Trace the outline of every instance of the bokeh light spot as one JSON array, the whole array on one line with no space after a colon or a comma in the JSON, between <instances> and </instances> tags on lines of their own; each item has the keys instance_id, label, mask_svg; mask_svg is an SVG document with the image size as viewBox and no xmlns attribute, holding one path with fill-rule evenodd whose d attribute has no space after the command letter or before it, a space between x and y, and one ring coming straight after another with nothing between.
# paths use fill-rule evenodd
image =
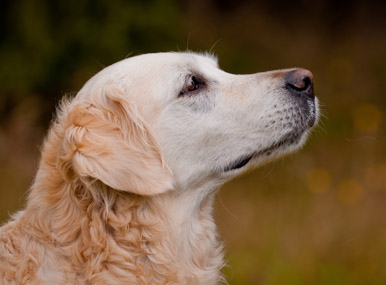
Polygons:
<instances>
[{"instance_id":1,"label":"bokeh light spot","mask_svg":"<svg viewBox=\"0 0 386 285\"><path fill-rule=\"evenodd\" d=\"M365 180L367 185L370 189L381 190L386 190L386 164L376 164L368 167L365 171Z\"/></svg>"},{"instance_id":2,"label":"bokeh light spot","mask_svg":"<svg viewBox=\"0 0 386 285\"><path fill-rule=\"evenodd\" d=\"M312 192L317 193L323 193L329 190L329 189L331 185L331 176L329 172L325 169L321 168L315 168L310 171L307 175L306 179L306 183L308 187Z\"/></svg>"},{"instance_id":3,"label":"bokeh light spot","mask_svg":"<svg viewBox=\"0 0 386 285\"><path fill-rule=\"evenodd\" d=\"M354 205L356 204L362 199L363 195L363 188L360 183L356 180L351 178L346 179L342 180L338 187L338 197L341 202L346 205Z\"/></svg>"},{"instance_id":4,"label":"bokeh light spot","mask_svg":"<svg viewBox=\"0 0 386 285\"><path fill-rule=\"evenodd\" d=\"M374 105L370 104L361 104L355 108L354 113L354 119L353 117L355 129L356 128L360 131L370 133L374 132L378 130L382 119L382 113L380 109Z\"/></svg>"}]
</instances>

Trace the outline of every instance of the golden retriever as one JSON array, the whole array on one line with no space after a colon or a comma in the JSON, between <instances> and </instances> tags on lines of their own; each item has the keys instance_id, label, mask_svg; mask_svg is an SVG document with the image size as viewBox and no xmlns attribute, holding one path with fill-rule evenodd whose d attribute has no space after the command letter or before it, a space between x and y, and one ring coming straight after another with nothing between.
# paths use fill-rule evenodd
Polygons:
<instances>
[{"instance_id":1,"label":"golden retriever","mask_svg":"<svg viewBox=\"0 0 386 285\"><path fill-rule=\"evenodd\" d=\"M256 166L299 148L318 119L318 101L314 95L312 73L303 69L291 69L245 75L233 75L219 69L216 59L209 54L181 53L155 53L126 59L106 68L90 79L73 99L64 99L44 143L39 169L29 193L26 208L12 217L10 221L0 229L0 284L214 284L225 281L220 271L224 264L223 251L212 216L212 206L215 194L220 185L248 168Z\"/></svg>"}]
</instances>

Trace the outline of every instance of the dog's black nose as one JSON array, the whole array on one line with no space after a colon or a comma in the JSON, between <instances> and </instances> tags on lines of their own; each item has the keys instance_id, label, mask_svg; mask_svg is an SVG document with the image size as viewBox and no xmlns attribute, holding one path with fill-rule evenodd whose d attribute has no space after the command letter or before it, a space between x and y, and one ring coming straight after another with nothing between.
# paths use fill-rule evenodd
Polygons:
<instances>
[{"instance_id":1,"label":"dog's black nose","mask_svg":"<svg viewBox=\"0 0 386 285\"><path fill-rule=\"evenodd\" d=\"M299 95L304 95L310 98L314 98L313 78L313 74L308 70L304 69L296 69L292 71L291 71L286 75L285 79L286 83L286 87L290 92L291 94L301 96Z\"/></svg>"}]
</instances>

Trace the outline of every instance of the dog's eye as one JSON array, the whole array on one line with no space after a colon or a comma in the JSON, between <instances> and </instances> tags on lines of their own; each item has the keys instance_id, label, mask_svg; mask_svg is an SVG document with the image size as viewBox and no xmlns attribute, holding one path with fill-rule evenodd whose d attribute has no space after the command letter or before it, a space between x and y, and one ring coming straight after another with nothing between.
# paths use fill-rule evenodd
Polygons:
<instances>
[{"instance_id":1,"label":"dog's eye","mask_svg":"<svg viewBox=\"0 0 386 285\"><path fill-rule=\"evenodd\" d=\"M198 89L199 87L199 83L196 77L194 76L193 75L190 79L189 85L186 87L186 91L190 92Z\"/></svg>"},{"instance_id":2,"label":"dog's eye","mask_svg":"<svg viewBox=\"0 0 386 285\"><path fill-rule=\"evenodd\" d=\"M179 96L182 96L190 92L192 92L198 90L202 84L202 83L197 77L192 75L192 76L189 77L186 84L184 88L180 93Z\"/></svg>"}]
</instances>

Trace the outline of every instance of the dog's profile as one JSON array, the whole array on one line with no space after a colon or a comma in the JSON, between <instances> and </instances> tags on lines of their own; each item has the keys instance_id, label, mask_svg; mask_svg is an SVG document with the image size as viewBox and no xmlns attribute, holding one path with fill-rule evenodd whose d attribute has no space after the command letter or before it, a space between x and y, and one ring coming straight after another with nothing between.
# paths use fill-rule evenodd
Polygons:
<instances>
[{"instance_id":1,"label":"dog's profile","mask_svg":"<svg viewBox=\"0 0 386 285\"><path fill-rule=\"evenodd\" d=\"M0 229L0 284L215 284L224 281L220 271L224 264L222 245L219 241L212 215L212 205L216 191L223 183L247 169L256 166L299 148L318 119L318 102L314 95L312 73L303 69L291 69L245 75L233 75L220 70L213 55L189 53L148 54L126 59L104 69L89 80L73 99L63 99L43 146L39 169L29 193L26 208Z\"/></svg>"}]
</instances>

